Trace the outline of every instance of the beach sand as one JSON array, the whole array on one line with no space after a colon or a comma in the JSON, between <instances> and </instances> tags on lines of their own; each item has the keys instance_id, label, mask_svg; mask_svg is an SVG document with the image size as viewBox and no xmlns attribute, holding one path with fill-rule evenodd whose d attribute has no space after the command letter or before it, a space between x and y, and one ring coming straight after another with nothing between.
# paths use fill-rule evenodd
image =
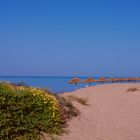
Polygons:
<instances>
[{"instance_id":1,"label":"beach sand","mask_svg":"<svg viewBox=\"0 0 140 140\"><path fill-rule=\"evenodd\" d=\"M128 88L137 88L140 90L140 84L138 83L134 84L130 83L131 84L111 84L99 85L91 87L80 89L73 92L63 94L63 95L60 96L67 96L71 95L82 98L80 97L88 98L88 102L89 106L85 106L75 101L73 101L73 102L77 109L79 109L80 113L81 113L79 117L75 118L74 118L68 122L68 134L66 134L60 137L59 136L60 140L140 140L140 91L127 92Z\"/></svg>"}]
</instances>

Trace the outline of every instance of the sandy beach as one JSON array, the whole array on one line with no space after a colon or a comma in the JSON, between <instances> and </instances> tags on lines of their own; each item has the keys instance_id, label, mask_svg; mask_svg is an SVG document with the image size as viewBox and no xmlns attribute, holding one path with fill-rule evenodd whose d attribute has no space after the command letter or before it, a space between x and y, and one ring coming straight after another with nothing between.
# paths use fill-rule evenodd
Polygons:
<instances>
[{"instance_id":1,"label":"sandy beach","mask_svg":"<svg viewBox=\"0 0 140 140\"><path fill-rule=\"evenodd\" d=\"M75 101L73 101L74 105L80 112L80 116L76 118L74 118L68 122L68 134L65 135L59 138L62 140L140 140L140 84L138 83L132 84L134 83L129 83L131 84L107 84L94 86L77 90L73 92L63 94L62 96L68 96L72 95L73 96L87 98L88 100L88 104L90 105L86 106L82 105ZM130 88L136 88L139 90L135 91L126 91Z\"/></svg>"}]
</instances>

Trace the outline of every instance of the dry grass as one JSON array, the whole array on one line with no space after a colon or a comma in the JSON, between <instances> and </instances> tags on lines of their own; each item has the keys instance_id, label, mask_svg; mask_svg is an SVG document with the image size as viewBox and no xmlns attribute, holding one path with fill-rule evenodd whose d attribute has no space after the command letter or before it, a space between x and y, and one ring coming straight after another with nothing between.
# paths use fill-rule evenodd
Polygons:
<instances>
[{"instance_id":1,"label":"dry grass","mask_svg":"<svg viewBox=\"0 0 140 140\"><path fill-rule=\"evenodd\" d=\"M134 87L127 89L127 92L131 92L140 91L138 88Z\"/></svg>"},{"instance_id":2,"label":"dry grass","mask_svg":"<svg viewBox=\"0 0 140 140\"><path fill-rule=\"evenodd\" d=\"M68 98L72 101L76 101L81 104L86 106L90 105L88 103L88 98L83 97L81 98L74 96L70 95L72 96L68 96Z\"/></svg>"},{"instance_id":3,"label":"dry grass","mask_svg":"<svg viewBox=\"0 0 140 140\"><path fill-rule=\"evenodd\" d=\"M63 120L65 121L66 119L66 121L72 118L72 117L76 117L79 116L80 112L79 111L76 107L74 107L70 99L68 98L61 97L60 99L59 97L59 99L61 106L62 106L64 107L60 109L63 109L61 111L63 115L61 115L65 118Z\"/></svg>"}]
</instances>

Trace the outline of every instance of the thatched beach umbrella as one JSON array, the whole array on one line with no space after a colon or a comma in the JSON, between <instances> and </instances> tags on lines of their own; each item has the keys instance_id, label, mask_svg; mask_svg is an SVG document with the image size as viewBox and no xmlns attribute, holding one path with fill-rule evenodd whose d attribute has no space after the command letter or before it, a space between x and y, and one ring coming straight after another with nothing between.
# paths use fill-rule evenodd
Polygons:
<instances>
[{"instance_id":1,"label":"thatched beach umbrella","mask_svg":"<svg viewBox=\"0 0 140 140\"><path fill-rule=\"evenodd\" d=\"M97 80L91 77L88 78L84 80L83 79L83 83L89 83L90 86L92 84L90 83L97 82Z\"/></svg>"},{"instance_id":2,"label":"thatched beach umbrella","mask_svg":"<svg viewBox=\"0 0 140 140\"><path fill-rule=\"evenodd\" d=\"M135 79L130 77L125 79L126 80L129 82L135 81L133 80Z\"/></svg>"},{"instance_id":3,"label":"thatched beach umbrella","mask_svg":"<svg viewBox=\"0 0 140 140\"><path fill-rule=\"evenodd\" d=\"M131 82L136 82L136 78L132 77L127 77L129 78L124 78L124 81Z\"/></svg>"},{"instance_id":4,"label":"thatched beach umbrella","mask_svg":"<svg viewBox=\"0 0 140 140\"><path fill-rule=\"evenodd\" d=\"M127 77L123 78L122 79L123 82L128 82L129 80L129 78L125 78Z\"/></svg>"},{"instance_id":5,"label":"thatched beach umbrella","mask_svg":"<svg viewBox=\"0 0 140 140\"><path fill-rule=\"evenodd\" d=\"M107 79L108 82L112 82L113 83L117 81L117 78L111 78Z\"/></svg>"},{"instance_id":6,"label":"thatched beach umbrella","mask_svg":"<svg viewBox=\"0 0 140 140\"><path fill-rule=\"evenodd\" d=\"M140 77L138 77L137 76L136 81L140 81Z\"/></svg>"},{"instance_id":7,"label":"thatched beach umbrella","mask_svg":"<svg viewBox=\"0 0 140 140\"><path fill-rule=\"evenodd\" d=\"M132 80L131 81L135 82L135 83L140 80L138 77L134 77L130 79Z\"/></svg>"},{"instance_id":8,"label":"thatched beach umbrella","mask_svg":"<svg viewBox=\"0 0 140 140\"><path fill-rule=\"evenodd\" d=\"M81 79L79 78L75 78L71 79L68 83L69 84L75 84L76 87L77 85L77 84L81 82Z\"/></svg>"},{"instance_id":9,"label":"thatched beach umbrella","mask_svg":"<svg viewBox=\"0 0 140 140\"><path fill-rule=\"evenodd\" d=\"M107 79L103 77L100 77L97 81L97 82L101 82L102 83L107 82Z\"/></svg>"},{"instance_id":10,"label":"thatched beach umbrella","mask_svg":"<svg viewBox=\"0 0 140 140\"><path fill-rule=\"evenodd\" d=\"M126 81L126 78L117 78L117 82L121 82L119 83L124 82Z\"/></svg>"}]
</instances>

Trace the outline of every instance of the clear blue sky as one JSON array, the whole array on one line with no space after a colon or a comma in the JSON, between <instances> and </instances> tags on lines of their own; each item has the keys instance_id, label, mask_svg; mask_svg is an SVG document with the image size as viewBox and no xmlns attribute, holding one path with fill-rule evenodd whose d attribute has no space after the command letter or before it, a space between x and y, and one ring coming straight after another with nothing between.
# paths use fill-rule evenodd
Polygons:
<instances>
[{"instance_id":1,"label":"clear blue sky","mask_svg":"<svg viewBox=\"0 0 140 140\"><path fill-rule=\"evenodd\" d=\"M140 76L140 0L1 0L0 3L0 75L43 75L50 76L54 75L57 76L80 75L92 76L96 75L105 76Z\"/></svg>"}]
</instances>

